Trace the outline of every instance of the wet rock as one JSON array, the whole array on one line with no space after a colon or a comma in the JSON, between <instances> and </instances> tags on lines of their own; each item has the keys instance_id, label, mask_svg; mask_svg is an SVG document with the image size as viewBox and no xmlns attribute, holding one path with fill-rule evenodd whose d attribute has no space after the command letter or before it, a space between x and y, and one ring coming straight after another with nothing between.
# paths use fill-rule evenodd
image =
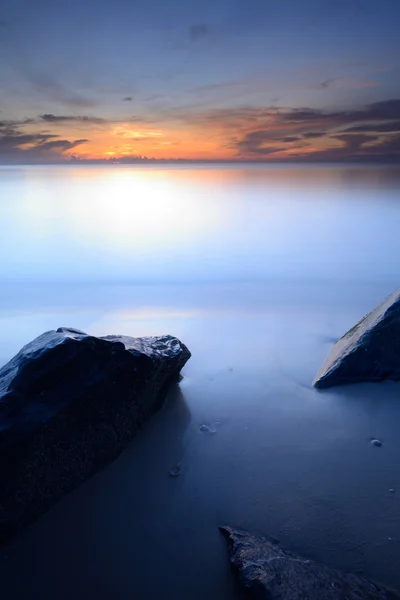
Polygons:
<instances>
[{"instance_id":1,"label":"wet rock","mask_svg":"<svg viewBox=\"0 0 400 600\"><path fill-rule=\"evenodd\" d=\"M371 445L376 447L380 447L382 446L382 442L378 439L372 439L370 442Z\"/></svg>"},{"instance_id":2,"label":"wet rock","mask_svg":"<svg viewBox=\"0 0 400 600\"><path fill-rule=\"evenodd\" d=\"M219 527L228 540L232 565L238 570L241 581L251 597L261 600L368 600L400 600L400 595L393 591L371 582L359 576L342 572L335 569L320 565L313 561L283 550L276 544L259 537L227 527Z\"/></svg>"},{"instance_id":3,"label":"wet rock","mask_svg":"<svg viewBox=\"0 0 400 600\"><path fill-rule=\"evenodd\" d=\"M0 369L0 542L4 543L51 506L60 498L114 459L119 455L146 419L161 406L168 384L174 381L190 356L188 349L177 339L171 336L142 338L119 336L93 337L75 329L62 328L43 334L28 344L8 363Z\"/></svg>"},{"instance_id":4,"label":"wet rock","mask_svg":"<svg viewBox=\"0 0 400 600\"><path fill-rule=\"evenodd\" d=\"M179 476L181 472L181 468L179 464L177 464L169 470L169 475L173 477L175 477Z\"/></svg>"},{"instance_id":5,"label":"wet rock","mask_svg":"<svg viewBox=\"0 0 400 600\"><path fill-rule=\"evenodd\" d=\"M313 385L318 388L326 388L349 383L362 382L378 382L384 380L400 380L400 290L396 290L376 308L362 319L339 340L334 345L327 359L314 380Z\"/></svg>"},{"instance_id":6,"label":"wet rock","mask_svg":"<svg viewBox=\"0 0 400 600\"><path fill-rule=\"evenodd\" d=\"M204 433L214 434L217 433L217 430L215 426L206 424L202 424L200 427L200 431Z\"/></svg>"}]
</instances>

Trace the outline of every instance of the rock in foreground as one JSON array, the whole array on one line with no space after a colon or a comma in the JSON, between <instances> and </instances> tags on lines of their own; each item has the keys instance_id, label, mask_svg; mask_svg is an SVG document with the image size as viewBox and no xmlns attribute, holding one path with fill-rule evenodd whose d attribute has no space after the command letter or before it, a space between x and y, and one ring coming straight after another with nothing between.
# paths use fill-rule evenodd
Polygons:
<instances>
[{"instance_id":1,"label":"rock in foreground","mask_svg":"<svg viewBox=\"0 0 400 600\"><path fill-rule=\"evenodd\" d=\"M314 380L313 385L318 388L326 388L338 385L357 382L377 382L388 379L395 380L400 380L400 290L397 290L347 332L333 347L330 354Z\"/></svg>"},{"instance_id":2,"label":"rock in foreground","mask_svg":"<svg viewBox=\"0 0 400 600\"><path fill-rule=\"evenodd\" d=\"M177 339L171 336L142 338L119 336L93 337L75 329L62 328L43 334L28 344L8 363L0 371L0 542L5 543L16 533L50 507L60 498L117 457L149 415L161 406L166 387L175 379L190 356L189 350Z\"/></svg>"},{"instance_id":3,"label":"rock in foreground","mask_svg":"<svg viewBox=\"0 0 400 600\"><path fill-rule=\"evenodd\" d=\"M255 536L226 527L219 527L228 539L232 565L239 571L240 579L253 598L261 600L400 600L400 595L395 592L352 574L347 574L331 568L326 567L283 550L276 544Z\"/></svg>"}]
</instances>

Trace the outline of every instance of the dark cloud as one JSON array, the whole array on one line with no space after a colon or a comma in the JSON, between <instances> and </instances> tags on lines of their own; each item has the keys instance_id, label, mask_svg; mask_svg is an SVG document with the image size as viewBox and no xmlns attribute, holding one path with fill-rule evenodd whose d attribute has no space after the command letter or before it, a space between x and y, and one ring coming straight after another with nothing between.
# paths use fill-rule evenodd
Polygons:
<instances>
[{"instance_id":1,"label":"dark cloud","mask_svg":"<svg viewBox=\"0 0 400 600\"><path fill-rule=\"evenodd\" d=\"M199 24L194 24L190 26L189 30L189 34L192 41L194 41L207 37L209 34L209 29L207 25L203 23L197 23Z\"/></svg>"},{"instance_id":2,"label":"dark cloud","mask_svg":"<svg viewBox=\"0 0 400 600\"><path fill-rule=\"evenodd\" d=\"M36 146L35 151L43 152L44 151L46 152L50 150L58 150L63 151L72 149L79 145L80 145L89 141L88 139L79 139L71 142L67 140L61 140L49 141Z\"/></svg>"},{"instance_id":3,"label":"dark cloud","mask_svg":"<svg viewBox=\"0 0 400 600\"><path fill-rule=\"evenodd\" d=\"M387 136L383 139L377 139L372 136L341 136L343 144L341 148L330 148L316 152L309 153L308 155L302 157L298 157L298 160L315 161L320 161L373 162L391 162L398 163L400 160L400 135L397 134L393 136ZM350 141L350 137L356 138Z\"/></svg>"},{"instance_id":4,"label":"dark cloud","mask_svg":"<svg viewBox=\"0 0 400 600\"><path fill-rule=\"evenodd\" d=\"M45 143L54 138L57 138L58 136L54 134L44 134L40 133L36 134L19 133L19 132L13 129L8 129L0 133L0 152L8 151L6 149L18 149L22 146L29 144L39 145Z\"/></svg>"},{"instance_id":5,"label":"dark cloud","mask_svg":"<svg viewBox=\"0 0 400 600\"><path fill-rule=\"evenodd\" d=\"M285 113L281 114L282 120L289 122L308 122L319 121L332 124L343 125L349 123L364 121L393 120L400 120L400 99L394 99L383 101L367 105L364 109L348 111L326 112L309 108L298 109L294 109Z\"/></svg>"},{"instance_id":6,"label":"dark cloud","mask_svg":"<svg viewBox=\"0 0 400 600\"><path fill-rule=\"evenodd\" d=\"M307 133L303 133L302 137L306 139L311 139L323 137L323 136L327 134L324 132L305 132Z\"/></svg>"},{"instance_id":7,"label":"dark cloud","mask_svg":"<svg viewBox=\"0 0 400 600\"><path fill-rule=\"evenodd\" d=\"M369 124L360 125L351 127L344 130L343 129L343 133L367 133L371 132L378 133L383 133L400 132L400 121L394 122L390 121L385 123Z\"/></svg>"},{"instance_id":8,"label":"dark cloud","mask_svg":"<svg viewBox=\"0 0 400 600\"><path fill-rule=\"evenodd\" d=\"M123 98L122 101L127 102L128 102L132 101L132 97L128 96L127 96Z\"/></svg>"},{"instance_id":9,"label":"dark cloud","mask_svg":"<svg viewBox=\"0 0 400 600\"><path fill-rule=\"evenodd\" d=\"M30 133L23 131L16 124L4 123L5 127L0 128L0 162L8 164L40 163L65 162L64 152L84 143L88 141L87 139L79 139L71 141L63 139L59 139L58 135L54 133Z\"/></svg>"},{"instance_id":10,"label":"dark cloud","mask_svg":"<svg viewBox=\"0 0 400 600\"><path fill-rule=\"evenodd\" d=\"M336 80L334 77L333 79L329 79L325 81L320 82L316 87L319 89L326 89L332 86L332 85Z\"/></svg>"},{"instance_id":11,"label":"dark cloud","mask_svg":"<svg viewBox=\"0 0 400 600\"><path fill-rule=\"evenodd\" d=\"M291 149L291 157L295 149L299 160L303 157L312 158L349 160L380 160L380 152L387 156L390 151L391 160L399 159L397 144L392 141L394 134L400 131L400 100L395 99L370 104L360 110L326 112L310 108L272 110L271 107L263 109L236 109L223 116L221 111L208 114L207 119L221 119L225 126L242 129L242 133L234 137L231 147L236 148L238 156L247 156L261 157L282 151L282 144L290 145L285 150ZM329 149L316 149L306 143L310 139L325 138L324 146L331 145ZM341 147L331 146L334 140L341 142ZM322 126L323 130L315 131L315 124ZM354 122L352 127L342 128ZM303 140L303 144L298 144L299 140Z\"/></svg>"},{"instance_id":12,"label":"dark cloud","mask_svg":"<svg viewBox=\"0 0 400 600\"><path fill-rule=\"evenodd\" d=\"M267 130L260 130L251 132L245 135L243 139L236 142L236 146L239 156L248 155L266 156L284 150L284 147L274 146L267 146L264 144L271 142L271 132Z\"/></svg>"},{"instance_id":13,"label":"dark cloud","mask_svg":"<svg viewBox=\"0 0 400 600\"><path fill-rule=\"evenodd\" d=\"M40 115L40 119L41 119L47 122L55 122L53 123L62 122L79 122L96 123L100 123L104 122L104 119L96 117L83 116L63 115L55 115L50 113L46 114Z\"/></svg>"}]
</instances>

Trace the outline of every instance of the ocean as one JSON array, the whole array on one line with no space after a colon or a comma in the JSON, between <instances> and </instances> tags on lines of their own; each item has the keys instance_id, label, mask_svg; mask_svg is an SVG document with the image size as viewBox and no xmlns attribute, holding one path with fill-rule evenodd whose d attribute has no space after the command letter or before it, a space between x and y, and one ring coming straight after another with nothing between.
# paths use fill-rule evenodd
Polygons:
<instances>
[{"instance_id":1,"label":"ocean","mask_svg":"<svg viewBox=\"0 0 400 600\"><path fill-rule=\"evenodd\" d=\"M180 385L173 389L164 407L148 422L117 461L72 492L7 547L0 550L0 576L6 600L81 600L91 597L107 600L204 599L240 599L243 594L230 570L226 544L216 526L222 523L278 538L284 547L322 562L351 571L400 589L399 553L400 549L400 383L360 384L318 392L310 384L335 341L400 284L400 168L388 165L152 165L0 167L0 213L2 250L0 256L0 364L7 362L27 341L49 329L67 325L94 334L155 335L169 333L180 338L192 352ZM172 479L168 471L179 462L182 474ZM380 438L383 447L372 447L370 438Z\"/></svg>"}]
</instances>

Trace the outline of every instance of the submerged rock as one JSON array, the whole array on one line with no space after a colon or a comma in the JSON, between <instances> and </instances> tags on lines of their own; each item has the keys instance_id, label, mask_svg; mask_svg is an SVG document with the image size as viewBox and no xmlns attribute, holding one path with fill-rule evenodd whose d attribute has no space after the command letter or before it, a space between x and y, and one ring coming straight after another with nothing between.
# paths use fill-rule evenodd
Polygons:
<instances>
[{"instance_id":1,"label":"submerged rock","mask_svg":"<svg viewBox=\"0 0 400 600\"><path fill-rule=\"evenodd\" d=\"M179 476L181 473L181 468L179 464L178 464L174 466L169 470L169 472L170 476L175 477Z\"/></svg>"},{"instance_id":2,"label":"submerged rock","mask_svg":"<svg viewBox=\"0 0 400 600\"><path fill-rule=\"evenodd\" d=\"M253 598L271 600L400 600L400 595L396 592L383 587L356 575L346 573L325 566L283 550L276 543L227 527L219 527L228 540L232 564L238 571L243 584Z\"/></svg>"},{"instance_id":3,"label":"submerged rock","mask_svg":"<svg viewBox=\"0 0 400 600\"><path fill-rule=\"evenodd\" d=\"M377 382L388 379L393 380L400 380L400 290L396 290L388 298L362 319L339 340L334 345L327 359L314 380L313 385L318 388L326 388L338 385L356 382Z\"/></svg>"},{"instance_id":4,"label":"submerged rock","mask_svg":"<svg viewBox=\"0 0 400 600\"><path fill-rule=\"evenodd\" d=\"M190 357L190 352L179 340L171 336L140 338L121 336L93 337L75 329L62 328L43 334L28 344L8 363L0 369L0 542L4 542L50 507L60 498L117 457L149 415L160 407L168 384L177 378L181 369Z\"/></svg>"}]
</instances>

